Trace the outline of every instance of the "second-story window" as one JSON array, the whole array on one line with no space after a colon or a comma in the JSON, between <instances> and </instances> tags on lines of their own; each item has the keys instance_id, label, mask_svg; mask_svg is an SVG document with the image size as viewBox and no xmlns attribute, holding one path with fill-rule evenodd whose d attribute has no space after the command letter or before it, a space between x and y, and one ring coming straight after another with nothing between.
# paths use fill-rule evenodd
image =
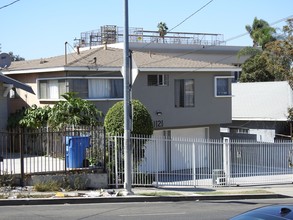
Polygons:
<instances>
[{"instance_id":1,"label":"second-story window","mask_svg":"<svg viewBox=\"0 0 293 220\"><path fill-rule=\"evenodd\" d=\"M109 98L123 98L123 80L121 79L89 79L89 97L90 99Z\"/></svg>"},{"instance_id":2,"label":"second-story window","mask_svg":"<svg viewBox=\"0 0 293 220\"><path fill-rule=\"evenodd\" d=\"M67 92L76 92L78 97L85 99L99 100L108 99L123 99L123 78L97 78L87 77L89 78L83 77L66 77L68 78L38 79L38 95L39 99L46 100L57 100L62 99L61 95Z\"/></svg>"},{"instance_id":3,"label":"second-story window","mask_svg":"<svg viewBox=\"0 0 293 220\"><path fill-rule=\"evenodd\" d=\"M232 95L231 92L231 84L233 77L234 76L219 76L215 77L215 96L218 97L228 97Z\"/></svg>"},{"instance_id":4,"label":"second-story window","mask_svg":"<svg viewBox=\"0 0 293 220\"><path fill-rule=\"evenodd\" d=\"M192 79L177 79L179 80L175 80L175 107L194 107L194 80Z\"/></svg>"},{"instance_id":5,"label":"second-story window","mask_svg":"<svg viewBox=\"0 0 293 220\"><path fill-rule=\"evenodd\" d=\"M152 75L148 75L148 86L167 86L168 84L168 75L164 74L154 74Z\"/></svg>"},{"instance_id":6,"label":"second-story window","mask_svg":"<svg viewBox=\"0 0 293 220\"><path fill-rule=\"evenodd\" d=\"M43 80L39 82L39 98L42 99L50 99L55 100L60 99L62 94L66 93L66 86L65 79L56 79L52 80Z\"/></svg>"}]
</instances>

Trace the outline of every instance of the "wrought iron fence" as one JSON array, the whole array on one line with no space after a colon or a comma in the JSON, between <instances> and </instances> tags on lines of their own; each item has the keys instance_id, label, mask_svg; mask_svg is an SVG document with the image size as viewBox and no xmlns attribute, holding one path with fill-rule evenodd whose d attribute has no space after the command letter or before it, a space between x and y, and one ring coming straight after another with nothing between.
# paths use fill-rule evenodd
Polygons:
<instances>
[{"instance_id":1,"label":"wrought iron fence","mask_svg":"<svg viewBox=\"0 0 293 220\"><path fill-rule=\"evenodd\" d=\"M133 147L132 156L132 184L135 186L200 186L243 185L263 184L276 183L291 183L293 180L293 171L290 165L293 160L293 146L291 141L282 141L274 143L269 143L246 141L224 139L224 140L198 139L174 137L169 138L163 137L159 137L131 136L131 142ZM123 186L124 180L124 165L123 136L108 137L108 167L109 185L117 188Z\"/></svg>"},{"instance_id":2,"label":"wrought iron fence","mask_svg":"<svg viewBox=\"0 0 293 220\"><path fill-rule=\"evenodd\" d=\"M74 126L60 131L56 131L49 128L44 128L31 130L27 129L15 129L7 131L0 131L0 166L0 174L30 174L37 173L60 172L65 172L71 170L92 169L96 168L103 169L105 168L105 132L103 127Z\"/></svg>"}]
</instances>

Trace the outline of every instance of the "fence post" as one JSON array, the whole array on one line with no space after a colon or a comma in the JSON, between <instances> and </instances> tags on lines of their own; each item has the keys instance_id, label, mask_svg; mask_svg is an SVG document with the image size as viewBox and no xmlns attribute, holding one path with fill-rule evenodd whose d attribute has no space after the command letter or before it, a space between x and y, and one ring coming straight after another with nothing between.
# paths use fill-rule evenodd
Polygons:
<instances>
[{"instance_id":1,"label":"fence post","mask_svg":"<svg viewBox=\"0 0 293 220\"><path fill-rule=\"evenodd\" d=\"M115 156L114 156L115 158L115 185L117 190L118 188L118 157L117 142L117 136L115 136L114 139L115 140L114 143L114 148L115 154L114 152Z\"/></svg>"},{"instance_id":2,"label":"fence post","mask_svg":"<svg viewBox=\"0 0 293 220\"><path fill-rule=\"evenodd\" d=\"M194 142L192 145L192 161L193 177L193 186L196 187L196 158L195 153L196 155L196 151L195 147L196 149L196 145Z\"/></svg>"},{"instance_id":3,"label":"fence post","mask_svg":"<svg viewBox=\"0 0 293 220\"><path fill-rule=\"evenodd\" d=\"M159 150L158 145L157 141L158 143L157 137L155 140L156 156L156 175L155 173L156 188L160 187L159 186Z\"/></svg>"},{"instance_id":4,"label":"fence post","mask_svg":"<svg viewBox=\"0 0 293 220\"><path fill-rule=\"evenodd\" d=\"M223 140L223 167L225 175L225 184L228 185L230 184L230 162L231 164L230 157L230 138L226 137L224 137Z\"/></svg>"},{"instance_id":5,"label":"fence post","mask_svg":"<svg viewBox=\"0 0 293 220\"><path fill-rule=\"evenodd\" d=\"M24 185L24 129L22 128L20 129L19 130L19 136L20 152L20 169L21 173L20 182L20 186L23 187Z\"/></svg>"},{"instance_id":6,"label":"fence post","mask_svg":"<svg viewBox=\"0 0 293 220\"><path fill-rule=\"evenodd\" d=\"M106 135L106 130L104 126L103 129L103 136L104 140L103 138L104 142L103 140L104 144L103 142L104 148L104 156L103 154L104 159L103 157L104 165L103 172L106 173L106 165L107 167L106 160L106 156L107 158L106 153L106 145L107 141L106 140L107 136Z\"/></svg>"}]
</instances>

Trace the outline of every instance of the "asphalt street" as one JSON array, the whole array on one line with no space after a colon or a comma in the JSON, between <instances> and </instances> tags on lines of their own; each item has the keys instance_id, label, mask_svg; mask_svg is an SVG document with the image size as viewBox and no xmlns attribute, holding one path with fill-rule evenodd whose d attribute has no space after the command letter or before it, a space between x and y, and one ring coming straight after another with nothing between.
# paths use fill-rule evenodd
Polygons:
<instances>
[{"instance_id":1,"label":"asphalt street","mask_svg":"<svg viewBox=\"0 0 293 220\"><path fill-rule=\"evenodd\" d=\"M157 220L178 220L176 219L185 220L195 219L202 220L217 220L228 219L233 216L248 210L263 206L274 204L287 204L292 202L292 199L254 199L250 200L229 200L191 201L170 202L122 203L109 203L87 204L74 204L52 205L17 206L4 206L0 207L0 220L12 220L41 220L45 219L84 220L104 219L111 220L117 219L128 220L150 220L148 219Z\"/></svg>"}]
</instances>

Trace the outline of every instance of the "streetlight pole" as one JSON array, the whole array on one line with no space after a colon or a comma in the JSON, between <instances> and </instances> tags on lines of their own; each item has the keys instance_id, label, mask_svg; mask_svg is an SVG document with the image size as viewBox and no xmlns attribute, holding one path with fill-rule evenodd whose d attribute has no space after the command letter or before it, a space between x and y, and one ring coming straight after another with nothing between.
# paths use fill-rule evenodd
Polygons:
<instances>
[{"instance_id":1,"label":"streetlight pole","mask_svg":"<svg viewBox=\"0 0 293 220\"><path fill-rule=\"evenodd\" d=\"M125 194L130 195L128 194L132 194L131 187L132 182L131 173L132 169L131 168L131 155L130 132L130 119L131 121L130 114L131 107L130 92L130 71L131 73L130 66L130 60L129 43L129 39L128 12L128 0L124 0L124 52L123 50L124 66L123 70L124 72L124 173L125 177L124 186Z\"/></svg>"}]
</instances>

